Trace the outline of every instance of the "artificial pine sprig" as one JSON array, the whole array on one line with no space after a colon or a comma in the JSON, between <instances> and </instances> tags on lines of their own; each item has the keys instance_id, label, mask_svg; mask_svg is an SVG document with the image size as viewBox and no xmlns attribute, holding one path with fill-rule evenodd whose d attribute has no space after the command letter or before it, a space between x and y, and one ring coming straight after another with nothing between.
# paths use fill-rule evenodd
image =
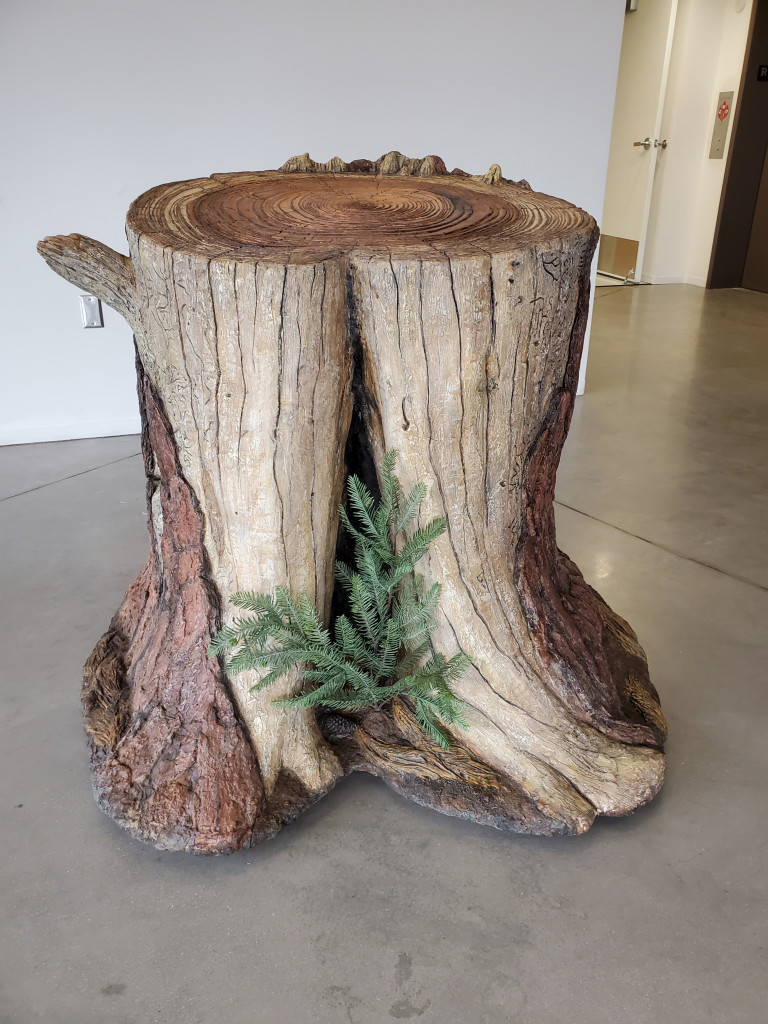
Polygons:
<instances>
[{"instance_id":1,"label":"artificial pine sprig","mask_svg":"<svg viewBox=\"0 0 768 1024\"><path fill-rule=\"evenodd\" d=\"M252 689L257 691L270 685L299 663L303 665L304 689L295 696L275 702L285 707L319 707L343 712L379 706L398 694L412 700L421 729L435 742L446 749L451 743L444 723L467 727L460 700L449 687L470 665L470 659L461 652L448 659L433 650L430 638L435 626L433 616L440 597L441 584L435 583L422 594L423 578L413 570L431 543L446 531L446 519L436 518L408 536L404 532L417 516L427 490L419 482L406 497L394 472L397 452L389 450L383 460L381 498L379 503L356 475L348 478L347 492L352 518L342 506L339 511L342 524L355 541L354 568L338 560L334 572L349 601L350 615L337 615L331 632L324 628L308 594L295 599L286 588L276 588L274 595L239 592L230 599L234 605L254 614L221 629L208 648L210 656L225 656L230 675L248 669L264 668L269 670Z\"/></svg>"}]
</instances>

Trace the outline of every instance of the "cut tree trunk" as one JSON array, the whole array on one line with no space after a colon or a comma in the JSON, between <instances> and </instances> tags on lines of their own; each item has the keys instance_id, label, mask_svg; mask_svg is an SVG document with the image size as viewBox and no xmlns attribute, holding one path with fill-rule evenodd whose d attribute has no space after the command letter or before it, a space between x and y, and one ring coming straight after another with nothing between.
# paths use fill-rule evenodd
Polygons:
<instances>
[{"instance_id":1,"label":"cut tree trunk","mask_svg":"<svg viewBox=\"0 0 768 1024\"><path fill-rule=\"evenodd\" d=\"M135 333L151 538L151 557L86 665L83 698L97 799L122 826L160 847L225 853L269 837L352 770L368 771L422 804L504 829L542 834L582 832L598 814L623 815L652 798L662 784L664 721L642 649L628 624L610 610L556 545L553 511L554 476L571 415L588 307L590 265L598 233L593 219L576 207L502 178L496 165L483 177L448 171L438 157L410 160L392 152L376 162L294 158L276 172L225 174L160 186L138 198L127 215L130 260L81 235L49 237L38 248L53 270L118 309ZM266 691L251 693L255 672L228 677L222 664L206 655L211 636L234 616L232 594L284 587L309 594L326 621L331 617L339 506L346 474L355 471L376 487L376 469L388 447L399 451L397 472L406 490L419 480L429 487L421 517L446 516L448 529L419 565L427 583L443 584L434 645L448 656L462 650L473 664L453 688L466 703L469 729L452 728L453 746L444 751L425 738L406 699L357 715L321 714L272 704L301 687L298 670Z\"/></svg>"}]
</instances>

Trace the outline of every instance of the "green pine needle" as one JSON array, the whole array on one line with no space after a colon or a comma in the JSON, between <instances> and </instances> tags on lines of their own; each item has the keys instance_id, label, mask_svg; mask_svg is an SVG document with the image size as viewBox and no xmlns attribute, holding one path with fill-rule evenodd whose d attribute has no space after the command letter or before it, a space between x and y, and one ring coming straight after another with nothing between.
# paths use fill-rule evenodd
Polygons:
<instances>
[{"instance_id":1,"label":"green pine needle","mask_svg":"<svg viewBox=\"0 0 768 1024\"><path fill-rule=\"evenodd\" d=\"M295 599L286 588L276 588L274 594L237 593L231 597L232 604L250 614L221 629L209 645L209 656L225 658L229 674L251 669L268 670L252 690L262 690L301 664L303 690L276 703L285 707L320 708L342 712L378 707L395 696L409 697L423 733L443 749L452 742L445 724L468 728L463 703L449 687L472 663L462 651L449 659L434 651L431 640L441 587L436 582L423 594L423 579L413 570L431 543L446 531L446 519L435 519L406 536L405 530L417 517L427 489L418 482L406 498L395 473L396 451L390 450L384 456L381 477L381 499L378 503L363 482L355 476L348 477L347 492L352 519L343 506L339 511L342 526L355 540L354 568L337 561L334 575L349 601L350 615L337 615L331 632L323 627L314 604L306 593Z\"/></svg>"}]
</instances>

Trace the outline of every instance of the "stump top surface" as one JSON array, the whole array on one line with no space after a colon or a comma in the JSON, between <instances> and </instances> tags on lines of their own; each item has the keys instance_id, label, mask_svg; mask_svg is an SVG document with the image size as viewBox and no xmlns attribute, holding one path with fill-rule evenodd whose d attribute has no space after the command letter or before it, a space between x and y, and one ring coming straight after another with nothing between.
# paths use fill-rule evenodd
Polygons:
<instances>
[{"instance_id":1,"label":"stump top surface","mask_svg":"<svg viewBox=\"0 0 768 1024\"><path fill-rule=\"evenodd\" d=\"M170 249L203 257L284 262L314 262L352 252L386 257L427 259L508 252L544 245L594 227L592 217L570 203L505 182L489 184L475 179L439 175L424 177L352 173L255 172L221 175L157 186L139 197L128 210L128 229Z\"/></svg>"}]
</instances>

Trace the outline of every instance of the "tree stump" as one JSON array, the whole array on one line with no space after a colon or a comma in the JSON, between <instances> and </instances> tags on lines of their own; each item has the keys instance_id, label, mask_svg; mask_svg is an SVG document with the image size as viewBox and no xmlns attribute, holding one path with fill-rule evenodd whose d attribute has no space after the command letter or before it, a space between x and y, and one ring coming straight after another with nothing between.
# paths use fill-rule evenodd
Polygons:
<instances>
[{"instance_id":1,"label":"tree stump","mask_svg":"<svg viewBox=\"0 0 768 1024\"><path fill-rule=\"evenodd\" d=\"M590 265L598 234L594 220L579 208L503 178L495 165L484 177L451 171L435 156L416 161L391 152L377 161L315 163L304 155L275 172L224 174L155 187L134 202L126 218L130 259L80 235L46 238L38 249L56 273L103 299L126 318L135 334L151 544L149 559L86 665L82 695L97 800L121 826L161 848L226 853L270 837L350 771L368 771L423 805L507 830L540 834L581 833L600 815L624 815L653 797L663 781L664 721L642 649L629 625L611 611L556 545L553 506L555 473L571 414L587 314ZM429 487L422 517L446 516L449 528L419 565L427 585L439 580L443 588L434 646L448 655L464 650L474 665L454 686L467 705L469 730L455 729L448 752L424 737L405 699L359 715L319 714L272 704L300 687L297 672L265 692L252 693L253 672L228 678L222 664L206 655L211 636L234 615L229 599L237 590L307 592L327 622L332 606L339 506L346 474L354 471L375 488L377 467L388 447L399 451L397 471L406 490L419 480Z\"/></svg>"}]
</instances>

